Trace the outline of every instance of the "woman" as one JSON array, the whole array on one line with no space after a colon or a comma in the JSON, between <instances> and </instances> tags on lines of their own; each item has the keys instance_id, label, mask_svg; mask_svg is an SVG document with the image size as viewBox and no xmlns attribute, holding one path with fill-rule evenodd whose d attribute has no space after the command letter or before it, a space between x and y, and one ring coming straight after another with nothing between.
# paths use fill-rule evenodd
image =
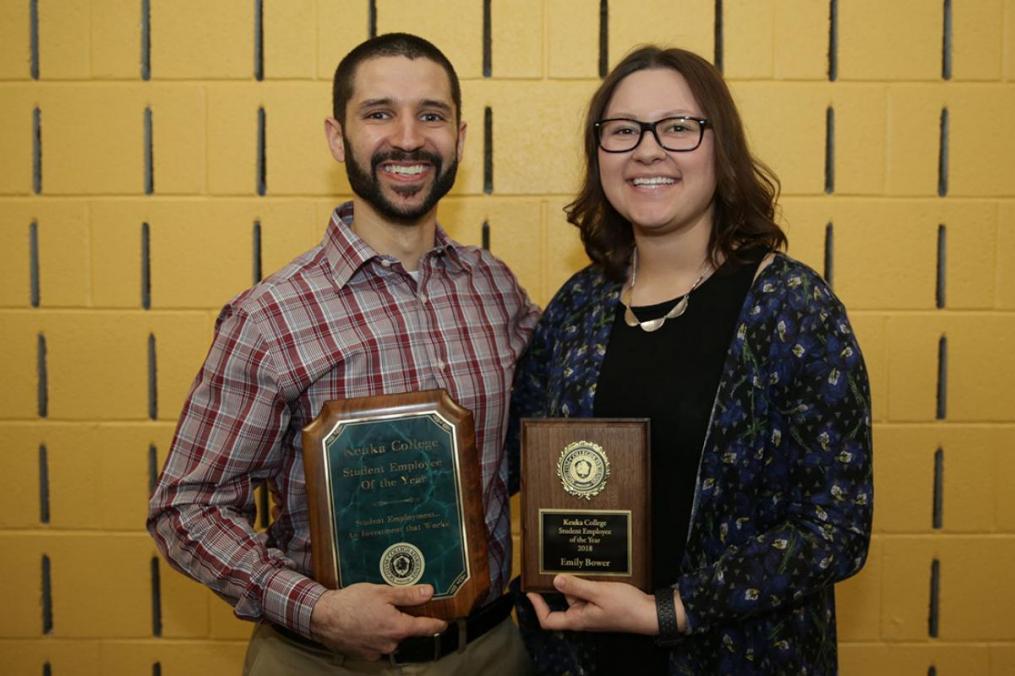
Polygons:
<instances>
[{"instance_id":1,"label":"woman","mask_svg":"<svg viewBox=\"0 0 1015 676\"><path fill-rule=\"evenodd\" d=\"M553 584L565 597L532 595L519 603L519 619L541 673L833 674L837 667L833 584L858 572L867 556L872 509L869 385L863 361L842 306L815 272L779 252L787 238L773 220L777 181L769 170L751 156L733 99L717 70L690 51L647 47L632 52L606 77L590 103L585 130L586 167L583 188L567 211L593 263L566 282L547 308L515 380L510 448L517 453L518 417L650 417L651 427L653 595L623 583L593 582L561 574Z\"/></svg>"}]
</instances>

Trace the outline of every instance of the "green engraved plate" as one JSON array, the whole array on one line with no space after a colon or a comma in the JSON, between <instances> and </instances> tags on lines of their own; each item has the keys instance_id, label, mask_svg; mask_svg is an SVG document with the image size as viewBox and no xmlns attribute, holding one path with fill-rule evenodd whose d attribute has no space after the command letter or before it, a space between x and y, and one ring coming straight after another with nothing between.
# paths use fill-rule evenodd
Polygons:
<instances>
[{"instance_id":1,"label":"green engraved plate","mask_svg":"<svg viewBox=\"0 0 1015 676\"><path fill-rule=\"evenodd\" d=\"M458 480L456 442L453 426L436 412L339 422L324 440L326 470L339 585L343 587L360 582L395 584L432 584L437 598L452 596L469 577L468 545L462 512L461 487Z\"/></svg>"}]
</instances>

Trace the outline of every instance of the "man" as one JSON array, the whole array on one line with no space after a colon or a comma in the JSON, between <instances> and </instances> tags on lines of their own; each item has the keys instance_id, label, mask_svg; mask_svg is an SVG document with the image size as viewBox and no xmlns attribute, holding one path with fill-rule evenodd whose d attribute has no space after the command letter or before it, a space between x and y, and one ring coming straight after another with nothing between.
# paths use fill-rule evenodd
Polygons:
<instances>
[{"instance_id":1,"label":"man","mask_svg":"<svg viewBox=\"0 0 1015 676\"><path fill-rule=\"evenodd\" d=\"M322 243L226 305L217 322L214 342L187 400L164 471L150 503L148 527L168 562L232 602L238 617L260 621L247 652L246 674L388 673L376 660L386 655L395 674L403 662L425 662L414 674L525 673L528 663L503 596L511 561L506 459L502 450L513 367L530 334L538 314L505 266L486 252L451 241L436 222L436 205L452 186L465 139L458 78L445 56L428 41L406 34L388 34L358 45L337 67L334 84L334 117L325 121L326 138L333 156L345 165L355 197L335 210ZM442 388L474 415L489 539L491 595L469 620L463 641L457 624L407 615L397 608L426 602L434 593L429 586L390 587L363 583L329 591L308 577L311 559L300 433L327 400L424 390ZM254 483L266 479L273 492L275 519L265 535L252 531Z\"/></svg>"}]
</instances>

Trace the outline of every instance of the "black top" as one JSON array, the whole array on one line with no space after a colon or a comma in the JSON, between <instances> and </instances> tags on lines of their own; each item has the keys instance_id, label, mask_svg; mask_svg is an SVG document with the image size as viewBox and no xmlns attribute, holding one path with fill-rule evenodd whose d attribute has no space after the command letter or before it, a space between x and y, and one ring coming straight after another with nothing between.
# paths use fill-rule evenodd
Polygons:
<instances>
[{"instance_id":1,"label":"black top","mask_svg":"<svg viewBox=\"0 0 1015 676\"><path fill-rule=\"evenodd\" d=\"M596 417L650 417L652 513L652 576L654 589L673 585L677 580L685 546L700 457L724 361L734 334L736 321L761 259L754 255L746 265L725 264L691 294L684 315L666 320L662 327L652 333L625 324L623 305L618 308L596 388L594 411ZM665 673L666 651L657 648L650 637L607 635L602 636L600 673L612 673L611 668L630 670L635 660L646 659L638 673ZM657 305L631 308L642 322L663 316L681 299L677 298Z\"/></svg>"}]
</instances>

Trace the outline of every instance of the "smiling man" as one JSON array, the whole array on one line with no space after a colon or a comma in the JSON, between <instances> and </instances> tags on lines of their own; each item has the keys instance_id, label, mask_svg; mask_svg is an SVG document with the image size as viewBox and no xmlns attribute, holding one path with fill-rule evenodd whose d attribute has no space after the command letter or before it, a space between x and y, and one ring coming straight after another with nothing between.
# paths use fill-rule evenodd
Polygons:
<instances>
[{"instance_id":1,"label":"smiling man","mask_svg":"<svg viewBox=\"0 0 1015 676\"><path fill-rule=\"evenodd\" d=\"M529 663L509 615L512 605L503 593L510 570L511 553L506 460L503 450L509 396L515 364L535 324L538 313L507 268L487 252L453 242L436 222L436 205L453 185L465 138L459 81L451 64L433 44L409 34L387 34L360 44L341 61L335 74L332 117L324 121L327 141L334 158L345 165L354 197L334 211L322 242L274 275L233 299L220 313L213 345L187 399L163 473L150 503L148 528L170 564L205 584L234 605L236 616L258 622L244 664L246 674L305 674L402 673L402 664L413 663L412 674L525 674ZM330 591L310 578L311 552L300 432L329 400L442 388L473 413L481 468L491 583L490 597L466 620L452 624L399 611L431 599L430 586L393 587L361 583ZM263 535L253 531L254 485L263 479L272 488L274 521Z\"/></svg>"}]
</instances>

